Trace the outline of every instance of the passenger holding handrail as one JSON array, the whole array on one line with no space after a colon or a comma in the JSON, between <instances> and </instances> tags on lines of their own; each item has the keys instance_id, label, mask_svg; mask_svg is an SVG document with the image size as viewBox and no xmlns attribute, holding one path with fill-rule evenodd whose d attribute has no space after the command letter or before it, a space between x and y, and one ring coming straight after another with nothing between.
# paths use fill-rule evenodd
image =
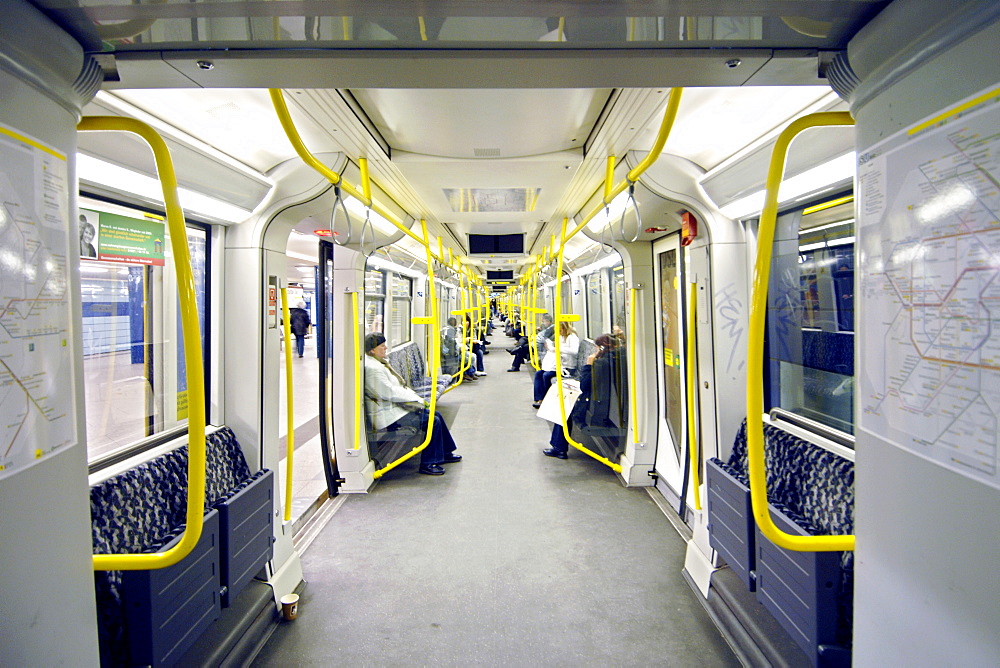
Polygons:
<instances>
[{"instance_id":1,"label":"passenger holding handrail","mask_svg":"<svg viewBox=\"0 0 1000 668\"><path fill-rule=\"evenodd\" d=\"M533 407L539 407L547 392L556 373L556 356L553 338L544 337L540 334L545 350L545 354L541 362L541 367L536 373L534 379L534 398ZM560 345L561 355L564 372L567 376L574 376L576 371L576 358L579 348L579 339L569 322L563 321L559 323Z\"/></svg>"},{"instance_id":2,"label":"passenger holding handrail","mask_svg":"<svg viewBox=\"0 0 1000 668\"><path fill-rule=\"evenodd\" d=\"M385 360L388 351L385 337L379 333L370 333L365 338L365 405L374 430L393 430L403 427L413 427L419 430L426 429L431 415L426 402L406 384L398 374ZM457 462L463 458L455 453L456 445L445 422L440 413L435 412L432 437L426 448L422 451L419 472L428 475L442 475L446 472L441 464Z\"/></svg>"}]
</instances>

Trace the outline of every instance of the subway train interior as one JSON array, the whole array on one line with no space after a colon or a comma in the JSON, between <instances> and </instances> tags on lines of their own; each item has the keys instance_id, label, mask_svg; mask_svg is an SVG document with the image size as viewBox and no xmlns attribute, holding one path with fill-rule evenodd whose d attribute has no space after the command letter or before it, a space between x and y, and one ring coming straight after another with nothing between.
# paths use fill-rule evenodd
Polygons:
<instances>
[{"instance_id":1,"label":"subway train interior","mask_svg":"<svg viewBox=\"0 0 1000 668\"><path fill-rule=\"evenodd\" d=\"M621 0L365 2L354 0L4 0L0 5L0 299L2 663L13 666L312 665L1000 666L1000 218L1000 4L992 0Z\"/></svg>"}]
</instances>

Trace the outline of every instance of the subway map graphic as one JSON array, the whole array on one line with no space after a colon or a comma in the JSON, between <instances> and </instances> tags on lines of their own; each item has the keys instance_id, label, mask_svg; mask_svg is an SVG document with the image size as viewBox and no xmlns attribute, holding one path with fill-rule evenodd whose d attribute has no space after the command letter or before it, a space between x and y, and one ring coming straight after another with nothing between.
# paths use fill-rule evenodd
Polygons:
<instances>
[{"instance_id":1,"label":"subway map graphic","mask_svg":"<svg viewBox=\"0 0 1000 668\"><path fill-rule=\"evenodd\" d=\"M858 373L859 426L904 448L969 477L1000 488L1000 242L1000 90L982 95L961 112L949 115L924 128L903 132L859 157L857 192L859 241L862 269L859 288L863 296L859 354L867 358Z\"/></svg>"},{"instance_id":2,"label":"subway map graphic","mask_svg":"<svg viewBox=\"0 0 1000 668\"><path fill-rule=\"evenodd\" d=\"M0 126L0 478L12 475L75 443L74 394L69 322L67 259L68 247L67 218L67 173L65 157L34 140Z\"/></svg>"}]
</instances>

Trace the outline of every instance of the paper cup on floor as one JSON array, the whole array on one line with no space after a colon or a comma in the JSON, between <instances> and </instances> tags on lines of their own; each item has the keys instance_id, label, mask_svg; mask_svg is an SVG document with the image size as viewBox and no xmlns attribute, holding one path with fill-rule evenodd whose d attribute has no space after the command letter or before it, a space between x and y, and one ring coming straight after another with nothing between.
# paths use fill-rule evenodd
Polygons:
<instances>
[{"instance_id":1,"label":"paper cup on floor","mask_svg":"<svg viewBox=\"0 0 1000 668\"><path fill-rule=\"evenodd\" d=\"M283 596L280 600L283 619L290 621L296 619L298 606L299 596L293 593Z\"/></svg>"}]
</instances>

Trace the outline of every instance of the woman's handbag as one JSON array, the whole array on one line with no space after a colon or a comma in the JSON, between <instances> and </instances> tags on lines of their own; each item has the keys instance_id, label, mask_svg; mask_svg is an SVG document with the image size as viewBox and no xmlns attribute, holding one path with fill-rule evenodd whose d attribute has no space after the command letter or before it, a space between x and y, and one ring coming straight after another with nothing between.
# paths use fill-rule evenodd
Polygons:
<instances>
[{"instance_id":1,"label":"woman's handbag","mask_svg":"<svg viewBox=\"0 0 1000 668\"><path fill-rule=\"evenodd\" d=\"M562 413L560 409L559 390L557 384L552 384L546 394L538 411L537 416L547 421L562 424ZM565 400L565 413L568 418L571 414L574 406L581 392L579 382L572 379L563 379L562 383Z\"/></svg>"}]
</instances>

